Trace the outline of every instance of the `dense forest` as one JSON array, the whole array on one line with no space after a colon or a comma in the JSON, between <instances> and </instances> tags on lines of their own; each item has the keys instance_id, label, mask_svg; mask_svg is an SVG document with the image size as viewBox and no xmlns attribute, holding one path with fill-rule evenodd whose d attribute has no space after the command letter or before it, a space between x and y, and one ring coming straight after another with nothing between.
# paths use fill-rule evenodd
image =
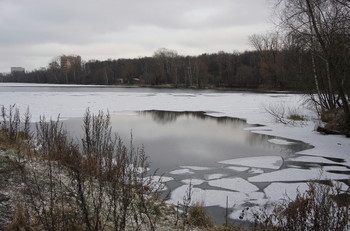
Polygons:
<instances>
[{"instance_id":1,"label":"dense forest","mask_svg":"<svg viewBox=\"0 0 350 231\"><path fill-rule=\"evenodd\" d=\"M156 86L159 85L163 86L168 85L175 87L206 88L210 87L231 88L235 88L295 90L309 90L314 88L314 82L310 71L311 59L308 53L301 55L296 51L291 49L280 49L273 48L260 51L247 51L243 53L232 53L220 52L213 54L204 54L197 56L180 56L173 50L162 48L156 51L152 57L147 57L132 59L124 59L100 61L95 60L93 61L84 62L80 65L75 65L68 69L61 68L58 58L47 65L47 69L37 70L27 73L18 73L5 77L4 81L13 82L76 84L132 84Z\"/></svg>"}]
</instances>

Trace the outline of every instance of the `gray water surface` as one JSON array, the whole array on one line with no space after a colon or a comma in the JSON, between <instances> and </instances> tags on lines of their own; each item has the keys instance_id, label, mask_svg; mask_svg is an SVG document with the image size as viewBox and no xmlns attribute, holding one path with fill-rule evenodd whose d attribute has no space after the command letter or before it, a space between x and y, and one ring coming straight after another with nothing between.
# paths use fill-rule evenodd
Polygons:
<instances>
[{"instance_id":1,"label":"gray water surface","mask_svg":"<svg viewBox=\"0 0 350 231\"><path fill-rule=\"evenodd\" d=\"M272 155L276 155L284 158L292 155L296 152L311 147L304 143L295 141L292 145L278 145L268 142L268 140L276 137L252 133L243 129L256 125L249 125L243 120L234 118L222 117L214 117L206 115L205 112L180 112L158 111L153 111L125 112L111 116L111 124L114 132L118 134L127 146L130 141L131 133L133 137L133 143L138 147L144 146L147 155L151 164L153 170L158 169L162 174L178 168L180 166L198 166L211 167L218 166L217 162L228 159ZM72 136L81 136L82 128L82 119L75 118L63 121Z\"/></svg>"}]
</instances>

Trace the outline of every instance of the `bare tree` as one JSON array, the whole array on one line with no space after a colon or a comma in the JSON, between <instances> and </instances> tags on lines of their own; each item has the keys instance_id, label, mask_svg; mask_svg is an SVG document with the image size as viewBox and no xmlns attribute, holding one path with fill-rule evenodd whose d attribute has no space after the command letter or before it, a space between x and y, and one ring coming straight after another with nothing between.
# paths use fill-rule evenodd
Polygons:
<instances>
[{"instance_id":1,"label":"bare tree","mask_svg":"<svg viewBox=\"0 0 350 231\"><path fill-rule=\"evenodd\" d=\"M344 117L347 127L350 127L349 96L345 88L349 81L349 64L348 62L350 50L350 9L348 1L340 0L278 0L276 5L280 10L280 14L281 24L290 36L301 38L305 41L306 49L311 50L312 56L313 70L316 88L323 93L323 97L319 94L321 106L328 110L338 107L342 108L344 112ZM320 79L323 74L325 84L321 84ZM318 65L316 65L315 58L318 58Z\"/></svg>"},{"instance_id":2,"label":"bare tree","mask_svg":"<svg viewBox=\"0 0 350 231\"><path fill-rule=\"evenodd\" d=\"M166 83L173 82L174 82L176 86L178 83L178 62L177 57L178 59L178 54L176 50L174 50L163 48L161 48L154 52L154 53L153 57L157 59L160 64L164 66L163 67L165 71L165 79Z\"/></svg>"}]
</instances>

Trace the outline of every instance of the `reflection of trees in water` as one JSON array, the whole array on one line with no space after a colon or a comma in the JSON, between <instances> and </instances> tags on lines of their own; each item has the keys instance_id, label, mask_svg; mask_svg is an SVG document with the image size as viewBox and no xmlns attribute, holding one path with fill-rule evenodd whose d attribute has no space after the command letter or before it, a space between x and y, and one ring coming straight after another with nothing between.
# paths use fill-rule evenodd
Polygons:
<instances>
[{"instance_id":1,"label":"reflection of trees in water","mask_svg":"<svg viewBox=\"0 0 350 231\"><path fill-rule=\"evenodd\" d=\"M153 110L149 111L145 111L141 113L145 115L150 114L151 114L154 121L160 124L165 124L175 122L179 116L178 114L173 112L167 111L162 111Z\"/></svg>"},{"instance_id":2,"label":"reflection of trees in water","mask_svg":"<svg viewBox=\"0 0 350 231\"><path fill-rule=\"evenodd\" d=\"M193 117L198 119L205 120L206 118L206 116L204 112L183 112L167 111L155 110L152 110L148 111L144 111L140 113L145 115L150 114L155 122L162 124L172 123L176 121L177 119L178 118L182 116Z\"/></svg>"},{"instance_id":3,"label":"reflection of trees in water","mask_svg":"<svg viewBox=\"0 0 350 231\"><path fill-rule=\"evenodd\" d=\"M249 131L245 131L244 128L252 126L262 126L257 124L252 125L248 125L244 119L227 117L216 117L212 115L207 115L206 112L200 111L195 112L187 111L178 112L174 111L151 110L140 112L140 114L145 115L150 115L155 122L162 125L173 123L176 123L176 120L181 117L186 117L194 120L196 119L204 121L206 120L215 122L221 126L230 127L234 130L231 131L238 136L242 137L246 140L246 144L252 146L264 149L270 150L275 154L279 153L283 156L287 155L292 154L299 151L308 149L313 147L311 145L301 142L297 141L293 144L287 145L282 145L274 144L267 141L274 138L280 139L277 137L256 133ZM220 128L218 125L218 129Z\"/></svg>"},{"instance_id":4,"label":"reflection of trees in water","mask_svg":"<svg viewBox=\"0 0 350 231\"><path fill-rule=\"evenodd\" d=\"M222 124L230 124L234 126L237 125L241 126L246 124L246 120L237 118L225 117L218 117L206 115L206 112L200 111L190 112L192 111L185 111L179 112L173 111L151 110L147 111L144 111L140 113L143 114L151 114L151 115L155 122L162 124L172 123L176 121L178 117L184 116L202 120L215 120L217 123Z\"/></svg>"},{"instance_id":5,"label":"reflection of trees in water","mask_svg":"<svg viewBox=\"0 0 350 231\"><path fill-rule=\"evenodd\" d=\"M238 118L224 117L211 117L213 116L209 117L212 118L216 120L218 122L216 123L223 124L228 124L241 126L246 124L246 120Z\"/></svg>"}]
</instances>

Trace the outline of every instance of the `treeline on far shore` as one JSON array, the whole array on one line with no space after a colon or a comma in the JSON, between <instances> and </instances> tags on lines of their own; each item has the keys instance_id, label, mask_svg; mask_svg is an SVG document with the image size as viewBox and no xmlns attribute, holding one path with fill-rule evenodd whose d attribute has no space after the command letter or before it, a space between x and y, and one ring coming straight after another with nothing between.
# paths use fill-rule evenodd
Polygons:
<instances>
[{"instance_id":1,"label":"treeline on far shore","mask_svg":"<svg viewBox=\"0 0 350 231\"><path fill-rule=\"evenodd\" d=\"M73 65L68 69L61 67L60 63L58 58L49 63L48 67L25 73L16 73L2 77L2 81L11 82L44 83L67 84L125 85L132 85L163 86L168 85L173 87L194 88L234 88L257 89L290 90L307 91L314 88L314 82L311 67L311 54L307 52L301 53L291 48L285 49L269 49L258 51L247 51L242 53L234 52L232 53L220 52L212 54L204 54L197 56L180 56L176 51L168 49L162 48L156 51L152 57L146 57L130 59L106 60L104 61L92 60L79 64Z\"/></svg>"}]
</instances>

